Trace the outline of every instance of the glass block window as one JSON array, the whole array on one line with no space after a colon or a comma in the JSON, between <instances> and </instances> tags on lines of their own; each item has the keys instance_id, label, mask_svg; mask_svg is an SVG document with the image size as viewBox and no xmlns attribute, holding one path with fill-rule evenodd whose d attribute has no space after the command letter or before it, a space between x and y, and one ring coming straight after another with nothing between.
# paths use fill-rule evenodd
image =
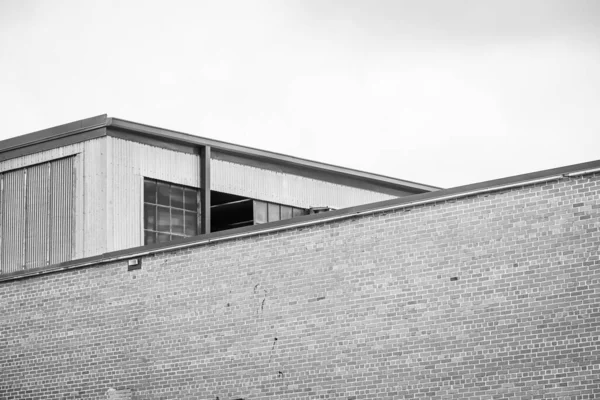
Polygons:
<instances>
[{"instance_id":1,"label":"glass block window","mask_svg":"<svg viewBox=\"0 0 600 400\"><path fill-rule=\"evenodd\" d=\"M198 189L145 178L144 183L144 244L160 243L180 238L198 235Z\"/></svg>"}]
</instances>

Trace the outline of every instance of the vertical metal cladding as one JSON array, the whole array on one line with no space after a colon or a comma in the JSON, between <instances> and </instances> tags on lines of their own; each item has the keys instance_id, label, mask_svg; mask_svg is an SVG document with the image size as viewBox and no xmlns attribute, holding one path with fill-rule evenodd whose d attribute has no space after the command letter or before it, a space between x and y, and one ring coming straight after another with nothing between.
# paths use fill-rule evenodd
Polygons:
<instances>
[{"instance_id":1,"label":"vertical metal cladding","mask_svg":"<svg viewBox=\"0 0 600 400\"><path fill-rule=\"evenodd\" d=\"M74 206L75 182L74 167L75 157L66 158L4 173L2 177L2 200L0 204L2 216L0 250L1 273L8 273L26 269L36 268L72 259L74 248Z\"/></svg>"},{"instance_id":2,"label":"vertical metal cladding","mask_svg":"<svg viewBox=\"0 0 600 400\"><path fill-rule=\"evenodd\" d=\"M105 198L107 228L107 251L114 251L143 245L143 181L145 177L196 188L200 188L200 160L198 154L185 153L112 137L107 137L107 194Z\"/></svg>"},{"instance_id":3,"label":"vertical metal cladding","mask_svg":"<svg viewBox=\"0 0 600 400\"><path fill-rule=\"evenodd\" d=\"M315 206L328 206L338 209L395 198L395 196L318 180L290 174L273 171L216 159L211 159L211 189L264 201L289 205L302 208L307 208Z\"/></svg>"},{"instance_id":4,"label":"vertical metal cladding","mask_svg":"<svg viewBox=\"0 0 600 400\"><path fill-rule=\"evenodd\" d=\"M2 244L1 259L2 273L8 273L22 270L24 265L23 255L25 242L24 228L25 220L25 170L21 169L15 171L4 173L3 179L2 224Z\"/></svg>"},{"instance_id":5,"label":"vertical metal cladding","mask_svg":"<svg viewBox=\"0 0 600 400\"><path fill-rule=\"evenodd\" d=\"M50 238L49 263L54 264L72 259L74 223L74 157L69 157L51 163L50 179L52 184L50 186Z\"/></svg>"},{"instance_id":6,"label":"vertical metal cladding","mask_svg":"<svg viewBox=\"0 0 600 400\"><path fill-rule=\"evenodd\" d=\"M83 205L79 215L78 213L78 219L82 224L83 236L75 239L84 241L83 246L83 256L87 257L101 254L107 251L107 154L107 137L103 137L95 140L84 142L84 149L82 154L83 160L81 171L79 173L81 183L84 190L78 193L83 197L78 198L78 204Z\"/></svg>"},{"instance_id":7,"label":"vertical metal cladding","mask_svg":"<svg viewBox=\"0 0 600 400\"><path fill-rule=\"evenodd\" d=\"M48 233L50 206L50 198L49 194L50 188L49 174L51 165L49 162L31 167L27 169L26 197L27 201L26 206L26 218L27 228L25 231L26 238L25 261L25 268L35 268L43 266L47 264L47 253L50 237Z\"/></svg>"},{"instance_id":8,"label":"vertical metal cladding","mask_svg":"<svg viewBox=\"0 0 600 400\"><path fill-rule=\"evenodd\" d=\"M99 209L94 209L95 203L86 208L84 200L106 203L104 197L106 182L105 170L106 166L105 147L106 137L95 139L3 161L0 161L0 173L13 172L18 169L33 168L39 165L46 165L50 162L72 156L75 161L75 201L73 206L75 214L75 233L73 237L74 254L72 258L80 258L98 254L106 251L106 217L104 205ZM91 236L87 240L86 233ZM49 237L49 231L45 234Z\"/></svg>"}]
</instances>

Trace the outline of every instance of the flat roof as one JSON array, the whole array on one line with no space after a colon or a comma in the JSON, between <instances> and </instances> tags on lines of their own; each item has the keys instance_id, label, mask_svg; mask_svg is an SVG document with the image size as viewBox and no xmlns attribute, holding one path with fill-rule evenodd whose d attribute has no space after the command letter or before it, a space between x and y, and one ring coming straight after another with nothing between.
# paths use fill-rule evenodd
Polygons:
<instances>
[{"instance_id":1,"label":"flat roof","mask_svg":"<svg viewBox=\"0 0 600 400\"><path fill-rule=\"evenodd\" d=\"M107 129L134 133L155 139L166 144L189 146L196 147L209 146L214 150L227 154L242 156L251 159L305 170L331 174L355 179L388 188L416 193L436 191L439 187L414 182L310 160L254 148L202 137L116 118L111 118L105 114L46 129L0 141L0 162L10 159L107 135Z\"/></svg>"},{"instance_id":2,"label":"flat roof","mask_svg":"<svg viewBox=\"0 0 600 400\"><path fill-rule=\"evenodd\" d=\"M117 251L28 270L19 271L0 276L0 282L14 280L73 269L80 268L147 256L154 254L171 251L274 232L321 224L383 212L404 209L450 201L512 189L568 179L591 174L600 174L600 160L589 162L498 179L431 192L419 194L322 213L302 216L292 219L238 228L187 238Z\"/></svg>"}]
</instances>

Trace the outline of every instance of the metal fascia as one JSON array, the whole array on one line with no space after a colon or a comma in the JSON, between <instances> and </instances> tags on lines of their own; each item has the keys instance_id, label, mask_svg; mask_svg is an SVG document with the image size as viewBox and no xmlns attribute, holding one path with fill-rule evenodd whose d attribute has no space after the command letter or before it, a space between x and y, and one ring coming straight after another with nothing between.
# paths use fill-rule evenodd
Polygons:
<instances>
[{"instance_id":1,"label":"metal fascia","mask_svg":"<svg viewBox=\"0 0 600 400\"><path fill-rule=\"evenodd\" d=\"M188 134L115 118L111 118L109 126L119 129L128 130L158 137L164 140L201 146L210 146L215 149L236 154L242 154L246 156L269 161L275 160L282 163L295 165L307 168L317 169L328 172L332 172L391 185L420 190L429 192L438 190L441 188L433 186L371 173L300 158L283 154L230 143Z\"/></svg>"}]
</instances>

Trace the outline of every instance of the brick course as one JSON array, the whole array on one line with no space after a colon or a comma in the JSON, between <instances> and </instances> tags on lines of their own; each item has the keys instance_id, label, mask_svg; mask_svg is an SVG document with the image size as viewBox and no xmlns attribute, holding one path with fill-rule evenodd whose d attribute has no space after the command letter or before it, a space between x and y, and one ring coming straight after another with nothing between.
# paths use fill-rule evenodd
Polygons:
<instances>
[{"instance_id":1,"label":"brick course","mask_svg":"<svg viewBox=\"0 0 600 400\"><path fill-rule=\"evenodd\" d=\"M129 271L124 261L1 283L0 288L0 398L7 399L253 399L600 399L600 257L600 175L589 175L489 194L396 210L143 257L142 270Z\"/></svg>"}]
</instances>

